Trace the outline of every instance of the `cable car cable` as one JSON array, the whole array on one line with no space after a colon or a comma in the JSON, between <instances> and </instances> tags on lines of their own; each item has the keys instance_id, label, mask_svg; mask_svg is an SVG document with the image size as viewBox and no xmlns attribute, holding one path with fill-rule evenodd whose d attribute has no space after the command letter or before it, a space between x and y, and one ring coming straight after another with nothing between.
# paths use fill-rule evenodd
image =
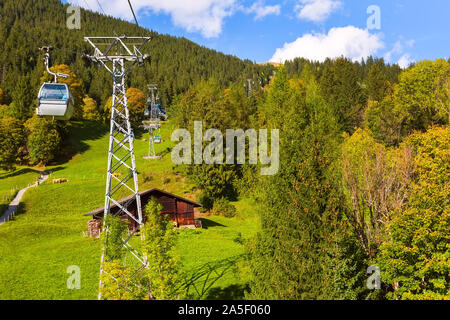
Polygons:
<instances>
[{"instance_id":1,"label":"cable car cable","mask_svg":"<svg viewBox=\"0 0 450 320\"><path fill-rule=\"evenodd\" d=\"M88 0L84 0L84 1L89 9L89 10L93 11L88 2L86 1Z\"/></svg>"},{"instance_id":2,"label":"cable car cable","mask_svg":"<svg viewBox=\"0 0 450 320\"><path fill-rule=\"evenodd\" d=\"M96 0L97 3L100 9L106 17L107 16L108 16L102 6L99 0ZM115 36L118 36L114 27L113 28L113 32Z\"/></svg>"},{"instance_id":3,"label":"cable car cable","mask_svg":"<svg viewBox=\"0 0 450 320\"><path fill-rule=\"evenodd\" d=\"M139 28L139 24L134 11L130 0L128 0L129 5L135 20L136 22L136 24Z\"/></svg>"},{"instance_id":4,"label":"cable car cable","mask_svg":"<svg viewBox=\"0 0 450 320\"><path fill-rule=\"evenodd\" d=\"M102 6L100 2L98 1L100 0L96 0L99 7L105 16L107 16L106 12L104 11Z\"/></svg>"}]
</instances>

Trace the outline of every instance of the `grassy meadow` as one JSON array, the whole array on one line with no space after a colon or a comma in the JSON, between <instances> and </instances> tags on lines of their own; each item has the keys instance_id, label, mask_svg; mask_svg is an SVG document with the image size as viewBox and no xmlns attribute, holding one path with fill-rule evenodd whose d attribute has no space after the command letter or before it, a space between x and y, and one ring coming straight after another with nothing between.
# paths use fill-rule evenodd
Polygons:
<instances>
[{"instance_id":1,"label":"grassy meadow","mask_svg":"<svg viewBox=\"0 0 450 320\"><path fill-rule=\"evenodd\" d=\"M32 188L26 193L17 216L11 221L0 226L0 299L96 299L97 295L101 245L99 240L86 238L88 217L82 215L104 205L104 201L108 138L108 128L94 122L72 123L69 129L73 145L77 151L70 160L63 161L45 169L53 171L50 179L38 188ZM204 228L195 230L179 230L177 249L185 272L191 280L188 293L191 299L226 299L241 298L248 281L245 270L243 240L255 234L259 228L259 221L252 200L243 199L235 203L239 213L237 217L231 219L220 217L206 217L202 219ZM194 186L189 184L183 176L175 172L170 157L170 149L174 144L169 140L174 125L170 121L162 127L163 143L156 146L157 153L164 156L162 160L143 160L148 151L148 134L137 133L135 144L137 165L141 190L152 187L156 187L194 200L198 192ZM17 186L19 189L35 182L38 175L37 171L27 168L19 168L13 172L0 172L0 196ZM68 277L67 268L73 264L81 268L81 290L69 290L66 285ZM65 178L70 181L63 184L52 184L52 179Z\"/></svg>"}]
</instances>

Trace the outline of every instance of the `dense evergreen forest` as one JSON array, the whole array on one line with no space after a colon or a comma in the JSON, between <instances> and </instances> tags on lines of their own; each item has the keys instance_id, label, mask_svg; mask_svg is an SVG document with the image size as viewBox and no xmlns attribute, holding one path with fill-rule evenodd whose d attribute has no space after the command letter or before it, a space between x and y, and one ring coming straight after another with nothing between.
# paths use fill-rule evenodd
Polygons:
<instances>
[{"instance_id":1,"label":"dense evergreen forest","mask_svg":"<svg viewBox=\"0 0 450 320\"><path fill-rule=\"evenodd\" d=\"M244 83L244 79L254 78L255 82L266 84L273 72L273 66L259 66L250 61L246 61L202 47L186 39L163 35L139 27L134 24L88 11L82 10L81 30L69 30L66 25L68 7L57 0L46 0L26 1L0 0L0 113L25 122L32 117L37 106L37 95L42 82L51 80L44 67L43 54L38 48L48 44L57 48L52 51L51 64L54 70L71 75L68 80L62 80L70 85L76 104L75 118L80 119L98 120L108 118L111 103L112 83L111 75L104 69L89 63L83 58L83 53L92 53L92 47L83 41L85 36L110 36L115 34L133 36L151 36L152 40L142 51L151 55L151 61L142 68L134 68L128 78L130 109L142 111L146 102L147 84L158 84L160 98L164 107L169 107L174 98L202 79L216 78L223 87L232 82ZM3 167L8 167L14 159L24 163L48 163L56 157L65 142L64 122L48 123L42 119L35 119L36 125L27 124L28 131L15 120L13 127L18 131L13 145L18 154L6 154L1 162ZM35 138L27 139L25 135L31 135L30 127L37 128L48 128L40 132L52 132L51 137L44 137L37 133ZM43 153L40 149L48 138L50 142Z\"/></svg>"},{"instance_id":2,"label":"dense evergreen forest","mask_svg":"<svg viewBox=\"0 0 450 320\"><path fill-rule=\"evenodd\" d=\"M173 106L179 126L192 129L194 121L202 119L204 129L217 128L223 131L229 128L267 128L280 130L280 171L276 175L268 177L261 176L257 165L232 166L219 164L183 167L183 172L203 190L200 201L215 212L231 213L229 200L248 195L257 199L262 220L262 230L257 237L246 243L252 279L246 297L255 299L448 299L450 286L450 266L449 262L450 224L449 186L450 174L450 100L449 89L450 64L447 60L423 61L405 70L385 64L382 59L369 59L361 64L339 58L318 63L297 59L280 67L271 83L248 98L242 86L233 85L224 90L215 79L204 81L189 89ZM381 272L382 286L377 290L368 290L373 280L367 272L369 266Z\"/></svg>"},{"instance_id":3,"label":"dense evergreen forest","mask_svg":"<svg viewBox=\"0 0 450 320\"><path fill-rule=\"evenodd\" d=\"M450 295L450 125L450 62L442 59L420 61L405 70L375 58L355 63L345 58L329 59L322 63L299 59L287 62L275 71L271 65L261 66L201 47L189 41L149 32L127 22L83 11L83 30L71 31L65 27L65 9L58 0L1 1L0 39L0 166L7 168L18 162L49 164L55 158L64 143L64 124L33 117L36 93L41 82L48 79L37 47L42 44L21 33L19 29L67 51L54 50L54 70L70 74L68 81L78 103L76 118L94 121L107 120L111 78L104 70L88 65L77 52L89 51L82 37L117 33L131 35L152 35L155 39L147 46L153 60L145 69L135 70L129 78L129 107L135 122L142 118L146 84L158 83L163 103L169 107L169 115L180 128L193 128L193 121L203 121L203 129L280 129L280 170L274 177L259 175L260 165L234 165L216 164L178 167L202 192L199 202L207 209L227 217L236 213L229 201L241 197L251 197L257 200L262 222L262 232L245 244L248 254L245 272L251 273L252 279L247 291L248 299L448 299ZM368 266L379 266L382 277L382 289L370 291L366 284ZM247 78L254 78L254 89L249 96L243 85Z\"/></svg>"},{"instance_id":4,"label":"dense evergreen forest","mask_svg":"<svg viewBox=\"0 0 450 320\"><path fill-rule=\"evenodd\" d=\"M151 55L152 62L144 68L134 71L128 79L128 86L144 90L149 83L158 83L161 98L164 105L169 105L174 96L183 92L192 84L203 78L214 77L223 85L242 79L261 77L267 79L272 73L270 66L264 67L202 47L186 39L163 35L138 27L134 24L88 11L82 9L81 30L69 30L66 25L67 16L66 7L59 0L41 0L25 1L1 0L0 5L0 15L2 23L0 25L0 87L10 95L14 92L19 78L24 78L29 85L30 97L28 104L34 102L44 69L42 53L37 49L47 43L60 49L52 53L53 65L67 64L82 82L86 94L95 99L99 105L103 105L111 94L111 77L106 71L91 65L87 65L82 58L83 52L92 52L92 48L83 41L84 36L110 36L114 34L132 36L150 36L154 39L142 50Z\"/></svg>"}]
</instances>

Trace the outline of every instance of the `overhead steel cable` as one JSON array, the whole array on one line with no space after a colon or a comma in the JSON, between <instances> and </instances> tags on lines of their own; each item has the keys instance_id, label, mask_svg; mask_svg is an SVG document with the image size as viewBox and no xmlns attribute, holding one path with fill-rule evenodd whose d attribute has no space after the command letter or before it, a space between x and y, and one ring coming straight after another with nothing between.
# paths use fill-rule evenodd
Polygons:
<instances>
[{"instance_id":1,"label":"overhead steel cable","mask_svg":"<svg viewBox=\"0 0 450 320\"><path fill-rule=\"evenodd\" d=\"M96 0L99 7L105 16L107 16L106 12L104 11L102 6L100 2L98 1L100 0Z\"/></svg>"},{"instance_id":2,"label":"overhead steel cable","mask_svg":"<svg viewBox=\"0 0 450 320\"><path fill-rule=\"evenodd\" d=\"M139 26L138 20L137 19L133 8L130 0L128 0L129 5L135 20L136 21L136 25Z\"/></svg>"},{"instance_id":3,"label":"overhead steel cable","mask_svg":"<svg viewBox=\"0 0 450 320\"><path fill-rule=\"evenodd\" d=\"M108 16L102 6L99 0L96 0L96 1L98 5L98 6L102 12L105 17ZM113 28L113 32L115 36L118 36L116 32L114 26Z\"/></svg>"},{"instance_id":4,"label":"overhead steel cable","mask_svg":"<svg viewBox=\"0 0 450 320\"><path fill-rule=\"evenodd\" d=\"M89 7L89 10L93 11L88 2L86 1L88 0L84 0L84 1L87 6L88 9Z\"/></svg>"}]
</instances>

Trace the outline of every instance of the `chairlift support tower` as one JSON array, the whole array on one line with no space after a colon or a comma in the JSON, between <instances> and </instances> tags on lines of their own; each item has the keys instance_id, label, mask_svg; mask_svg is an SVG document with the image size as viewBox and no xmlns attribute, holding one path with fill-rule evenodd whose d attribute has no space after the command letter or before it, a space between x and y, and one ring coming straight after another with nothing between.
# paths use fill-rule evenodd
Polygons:
<instances>
[{"instance_id":1,"label":"chairlift support tower","mask_svg":"<svg viewBox=\"0 0 450 320\"><path fill-rule=\"evenodd\" d=\"M155 92L157 92L158 88L156 84L151 84L147 86L149 87L148 88L151 93L151 102L152 108L156 106L156 96Z\"/></svg>"},{"instance_id":2,"label":"chairlift support tower","mask_svg":"<svg viewBox=\"0 0 450 320\"><path fill-rule=\"evenodd\" d=\"M148 128L149 132L149 151L148 156L144 157L144 159L149 160L157 160L161 159L161 157L156 155L155 146L155 138L154 133L155 129L159 129L161 125L159 121L155 121L154 117L153 119L154 112L156 105L156 95L155 93L157 92L158 88L156 84L150 84L149 86L148 84L148 89L151 93L150 100L151 107L150 114L150 120L148 124L144 123L144 127Z\"/></svg>"},{"instance_id":3,"label":"chairlift support tower","mask_svg":"<svg viewBox=\"0 0 450 320\"><path fill-rule=\"evenodd\" d=\"M129 251L139 262L142 268L147 267L148 263L145 257L130 246L130 240L143 224L143 219L136 166L134 148L134 134L131 127L127 100L125 79L135 65L143 66L144 62L150 57L139 52L144 45L150 41L152 37L136 37L116 36L112 37L87 37L83 38L95 49L93 56L85 56L96 64L104 67L113 77L113 88L110 127L110 134L106 183L104 218L103 229L109 234L105 223L107 215L110 214L111 204L116 205L120 210L120 214L126 213L138 226L127 239L123 239L122 247ZM129 205L136 200L137 217L128 211ZM105 247L101 258L100 275L104 272L102 266L108 248ZM124 193L130 195L130 200L123 204L118 203L120 199L124 197ZM122 179L120 169L129 169ZM97 298L101 300L101 289ZM99 289L103 286L100 279Z\"/></svg>"},{"instance_id":4,"label":"chairlift support tower","mask_svg":"<svg viewBox=\"0 0 450 320\"><path fill-rule=\"evenodd\" d=\"M250 97L252 93L252 81L254 80L250 79L247 79L248 84L247 93L248 97Z\"/></svg>"}]
</instances>

